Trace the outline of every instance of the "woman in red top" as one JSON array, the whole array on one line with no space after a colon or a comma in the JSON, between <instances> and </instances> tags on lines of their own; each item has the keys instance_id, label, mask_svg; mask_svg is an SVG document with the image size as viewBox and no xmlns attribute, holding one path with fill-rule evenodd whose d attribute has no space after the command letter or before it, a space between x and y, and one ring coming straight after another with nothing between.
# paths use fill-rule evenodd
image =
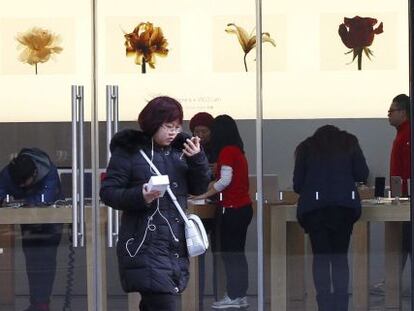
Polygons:
<instances>
[{"instance_id":1,"label":"woman in red top","mask_svg":"<svg viewBox=\"0 0 414 311\"><path fill-rule=\"evenodd\" d=\"M212 308L218 309L235 308L240 308L248 306L246 294L248 286L248 266L245 254L245 246L247 230L252 218L253 213L251 201L249 194L248 165L244 152L243 145L236 123L233 118L227 115L220 115L214 119L212 130L212 142L213 158L217 159L216 172L216 180L211 183L207 192L194 198L201 199L211 197L217 193L221 193L222 219L220 230L221 250L226 273L227 285L226 283L227 293L222 299L213 303Z\"/></svg>"}]
</instances>

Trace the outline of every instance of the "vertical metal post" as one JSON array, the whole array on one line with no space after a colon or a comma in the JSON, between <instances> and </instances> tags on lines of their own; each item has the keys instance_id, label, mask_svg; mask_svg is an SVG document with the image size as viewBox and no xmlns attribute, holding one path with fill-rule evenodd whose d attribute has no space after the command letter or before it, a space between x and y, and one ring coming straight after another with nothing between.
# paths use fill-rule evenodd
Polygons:
<instances>
[{"instance_id":1,"label":"vertical metal post","mask_svg":"<svg viewBox=\"0 0 414 311\"><path fill-rule=\"evenodd\" d=\"M119 115L119 90L118 86L114 85L107 85L106 87L107 121L106 119L107 131L107 160L109 163L110 157L110 142L114 134L118 131ZM114 247L114 237L118 240L119 228L119 211L115 210L108 206L107 208L108 216L107 230L108 240L108 247Z\"/></svg>"},{"instance_id":2,"label":"vertical metal post","mask_svg":"<svg viewBox=\"0 0 414 311\"><path fill-rule=\"evenodd\" d=\"M84 159L83 155L84 149L84 139L83 135L84 119L84 87L80 86L72 85L71 91L72 109L72 198L73 238L73 246L78 247L80 241L80 246L84 246L84 180Z\"/></svg>"},{"instance_id":3,"label":"vertical metal post","mask_svg":"<svg viewBox=\"0 0 414 311\"><path fill-rule=\"evenodd\" d=\"M107 161L109 164L110 156L110 142L113 135L112 118L113 113L112 110L113 107L112 102L112 86L107 84L106 89L106 132L107 154ZM113 209L108 206L107 209L108 220L107 221L107 231L108 247L113 247Z\"/></svg>"},{"instance_id":4,"label":"vertical metal post","mask_svg":"<svg viewBox=\"0 0 414 311\"><path fill-rule=\"evenodd\" d=\"M114 96L114 100L113 119L114 121L113 126L114 124L113 130L114 134L118 132L119 128L119 88L118 86L114 86L113 91ZM116 238L116 241L118 241L119 233L119 211L115 209L114 222L115 229L114 233Z\"/></svg>"},{"instance_id":5,"label":"vertical metal post","mask_svg":"<svg viewBox=\"0 0 414 311\"><path fill-rule=\"evenodd\" d=\"M72 232L73 230L72 238L72 242L74 247L78 247L78 183L77 177L78 165L78 156L77 158L78 150L77 152L78 142L77 136L78 132L77 130L78 120L78 93L77 91L78 87L72 84L71 91L72 115Z\"/></svg>"},{"instance_id":6,"label":"vertical metal post","mask_svg":"<svg viewBox=\"0 0 414 311\"><path fill-rule=\"evenodd\" d=\"M414 72L413 68L414 64L413 58L414 48L414 32L413 28L414 18L414 0L409 0L408 6L409 10L408 18L409 36L409 84L410 110L410 122L411 136L410 140L411 154L411 172L410 185L408 185L410 188L410 194L414 194L414 185L413 181L414 173L414 146L413 142L414 132L414 108L413 104L414 90L414 85L413 76ZM411 196L410 203L410 208L411 238L411 254L414 248L414 231L413 224L414 220L413 207L414 202ZM413 293L414 285L414 271L412 261L411 261L411 310L414 311L414 297Z\"/></svg>"},{"instance_id":7,"label":"vertical metal post","mask_svg":"<svg viewBox=\"0 0 414 311\"><path fill-rule=\"evenodd\" d=\"M79 99L78 103L79 105L78 111L79 115L79 119L78 129L79 133L78 142L79 172L78 171L79 181L79 187L78 191L79 195L79 238L80 246L85 247L85 230L84 213L85 209L84 198L84 87L80 85L78 89Z\"/></svg>"},{"instance_id":8,"label":"vertical metal post","mask_svg":"<svg viewBox=\"0 0 414 311\"><path fill-rule=\"evenodd\" d=\"M256 51L256 128L256 164L257 186L257 234L258 256L258 311L264 311L264 246L263 239L264 235L263 226L263 146L262 142L263 138L262 125L263 114L262 83L262 9L262 0L256 0L256 36L257 40Z\"/></svg>"},{"instance_id":9,"label":"vertical metal post","mask_svg":"<svg viewBox=\"0 0 414 311\"><path fill-rule=\"evenodd\" d=\"M91 48L92 52L91 57L92 70L90 78L91 80L91 157L92 179L92 242L93 264L92 268L93 274L93 279L92 288L94 289L90 299L93 310L98 311L106 310L106 306L104 302L107 298L104 294L102 272L106 268L103 264L101 255L102 247L102 238L100 230L101 226L101 215L99 195L100 180L99 171L99 116L97 86L99 81L98 66L99 61L98 48L98 5L100 2L96 0L91 0L91 7L92 11L91 26L92 31L91 40Z\"/></svg>"}]
</instances>

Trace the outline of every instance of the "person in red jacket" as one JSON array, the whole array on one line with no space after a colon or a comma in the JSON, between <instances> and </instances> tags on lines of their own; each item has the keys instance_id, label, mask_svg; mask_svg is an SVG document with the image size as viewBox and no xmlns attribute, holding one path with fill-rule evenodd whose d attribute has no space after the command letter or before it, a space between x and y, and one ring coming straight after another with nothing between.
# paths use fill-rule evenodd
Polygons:
<instances>
[{"instance_id":1,"label":"person in red jacket","mask_svg":"<svg viewBox=\"0 0 414 311\"><path fill-rule=\"evenodd\" d=\"M253 215L252 203L249 193L248 164L244 151L244 145L238 130L237 125L234 119L227 115L220 115L215 118L212 129L212 146L213 156L217 161L215 174L216 178L214 182L210 183L209 189L204 194L193 197L196 199L204 199L215 195L220 192L223 199L219 202L222 207L222 215L220 229L221 252L226 274L226 287L227 293L221 300L217 301L212 304L212 309L245 308L249 306L246 295L248 287L248 265L245 253L245 247L247 231Z\"/></svg>"},{"instance_id":2,"label":"person in red jacket","mask_svg":"<svg viewBox=\"0 0 414 311\"><path fill-rule=\"evenodd\" d=\"M410 150L411 150L410 141L410 100L408 96L404 94L400 94L394 98L388 111L388 118L390 125L397 129L397 133L392 146L390 161L390 176L400 176L402 179L402 196L408 196L408 186L407 181L411 176L411 164L410 159L411 155ZM403 268L406 261L408 254L411 254L411 226L410 222L403 222L403 239L402 243L403 259Z\"/></svg>"}]
</instances>

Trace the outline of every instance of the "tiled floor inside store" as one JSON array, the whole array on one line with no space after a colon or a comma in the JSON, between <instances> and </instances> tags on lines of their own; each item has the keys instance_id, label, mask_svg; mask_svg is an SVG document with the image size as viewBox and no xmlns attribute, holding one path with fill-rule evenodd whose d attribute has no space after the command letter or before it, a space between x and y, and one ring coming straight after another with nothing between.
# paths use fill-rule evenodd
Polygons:
<instances>
[{"instance_id":1,"label":"tiled floor inside store","mask_svg":"<svg viewBox=\"0 0 414 311\"><path fill-rule=\"evenodd\" d=\"M60 296L54 296L51 306L51 311L86 311L86 297L82 296L73 298L71 302L71 309L63 309L64 299ZM127 311L127 305L125 295L110 297L108 303L108 311ZM384 294L379 291L370 295L370 307L368 311L385 311L384 306ZM4 306L0 305L0 311L22 311L27 305L28 297L22 296L20 297L16 297L16 302L15 306ZM233 311L234 310L242 310L257 311L257 296L249 296L248 301L250 305L248 308L244 309L230 308L225 310ZM211 305L214 300L212 296L206 296L204 300L203 307L197 311L208 311L212 310ZM410 300L409 291L405 291L402 302L403 306L402 311L407 311L411 310L410 305ZM296 307L298 308L291 308L287 311L307 311L302 308ZM270 306L266 305L264 310L270 310ZM348 311L352 311L352 307L350 306ZM138 311L138 306L136 310Z\"/></svg>"}]
</instances>

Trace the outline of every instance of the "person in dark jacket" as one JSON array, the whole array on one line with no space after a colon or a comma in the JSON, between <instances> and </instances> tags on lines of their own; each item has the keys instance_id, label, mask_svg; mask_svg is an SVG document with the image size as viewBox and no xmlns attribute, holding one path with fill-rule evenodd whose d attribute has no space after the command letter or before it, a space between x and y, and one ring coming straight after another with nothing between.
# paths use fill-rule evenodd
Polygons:
<instances>
[{"instance_id":1,"label":"person in dark jacket","mask_svg":"<svg viewBox=\"0 0 414 311\"><path fill-rule=\"evenodd\" d=\"M299 144L295 152L295 164L293 180L294 191L299 194L297 217L300 224L309 235L313 253L313 274L319 311L343 311L348 310L348 297L349 269L347 255L354 222L359 219L361 212L361 205L356 183L366 181L369 171L363 154L356 137L331 125L325 125L316 130L314 134Z\"/></svg>"},{"instance_id":2,"label":"person in dark jacket","mask_svg":"<svg viewBox=\"0 0 414 311\"><path fill-rule=\"evenodd\" d=\"M189 122L189 128L193 135L200 138L200 143L206 155L209 162L210 172L210 181L214 180L213 166L214 166L212 155L211 131L214 120L213 116L206 112L199 112L192 117ZM199 310L203 310L204 293L205 283L205 254L203 254L198 257L199 275ZM210 243L212 252L216 252L216 244L215 227L216 223L215 218L202 219L205 230L210 237ZM213 291L215 295L217 293L216 278L216 262L213 258ZM218 209L217 212L219 214Z\"/></svg>"},{"instance_id":3,"label":"person in dark jacket","mask_svg":"<svg viewBox=\"0 0 414 311\"><path fill-rule=\"evenodd\" d=\"M5 200L23 200L25 205L29 206L39 206L51 204L61 198L61 187L57 169L45 152L36 148L24 148L19 153L0 173L0 203L2 206ZM26 224L21 226L22 236L22 246L25 258L30 295L30 306L24 311L49 311L49 303L56 272L56 259L57 249L61 239L62 228L62 224Z\"/></svg>"},{"instance_id":4,"label":"person in dark jacket","mask_svg":"<svg viewBox=\"0 0 414 311\"><path fill-rule=\"evenodd\" d=\"M160 198L160 191L148 191L147 186L150 177L156 174L140 153L141 148L162 174L168 175L171 188L183 209L187 206L188 194L199 194L205 191L209 183L207 158L200 147L199 137L190 137L180 133L183 117L181 104L173 98L163 96L152 99L140 113L138 122L142 131L127 129L116 134L110 143L111 157L104 180L101 185L100 195L103 202L115 209L123 211L117 251L121 283L125 292L137 292L141 293L140 311L176 311L176 297L186 288L189 277L189 262L184 231L184 223L181 217L168 194Z\"/></svg>"}]
</instances>

